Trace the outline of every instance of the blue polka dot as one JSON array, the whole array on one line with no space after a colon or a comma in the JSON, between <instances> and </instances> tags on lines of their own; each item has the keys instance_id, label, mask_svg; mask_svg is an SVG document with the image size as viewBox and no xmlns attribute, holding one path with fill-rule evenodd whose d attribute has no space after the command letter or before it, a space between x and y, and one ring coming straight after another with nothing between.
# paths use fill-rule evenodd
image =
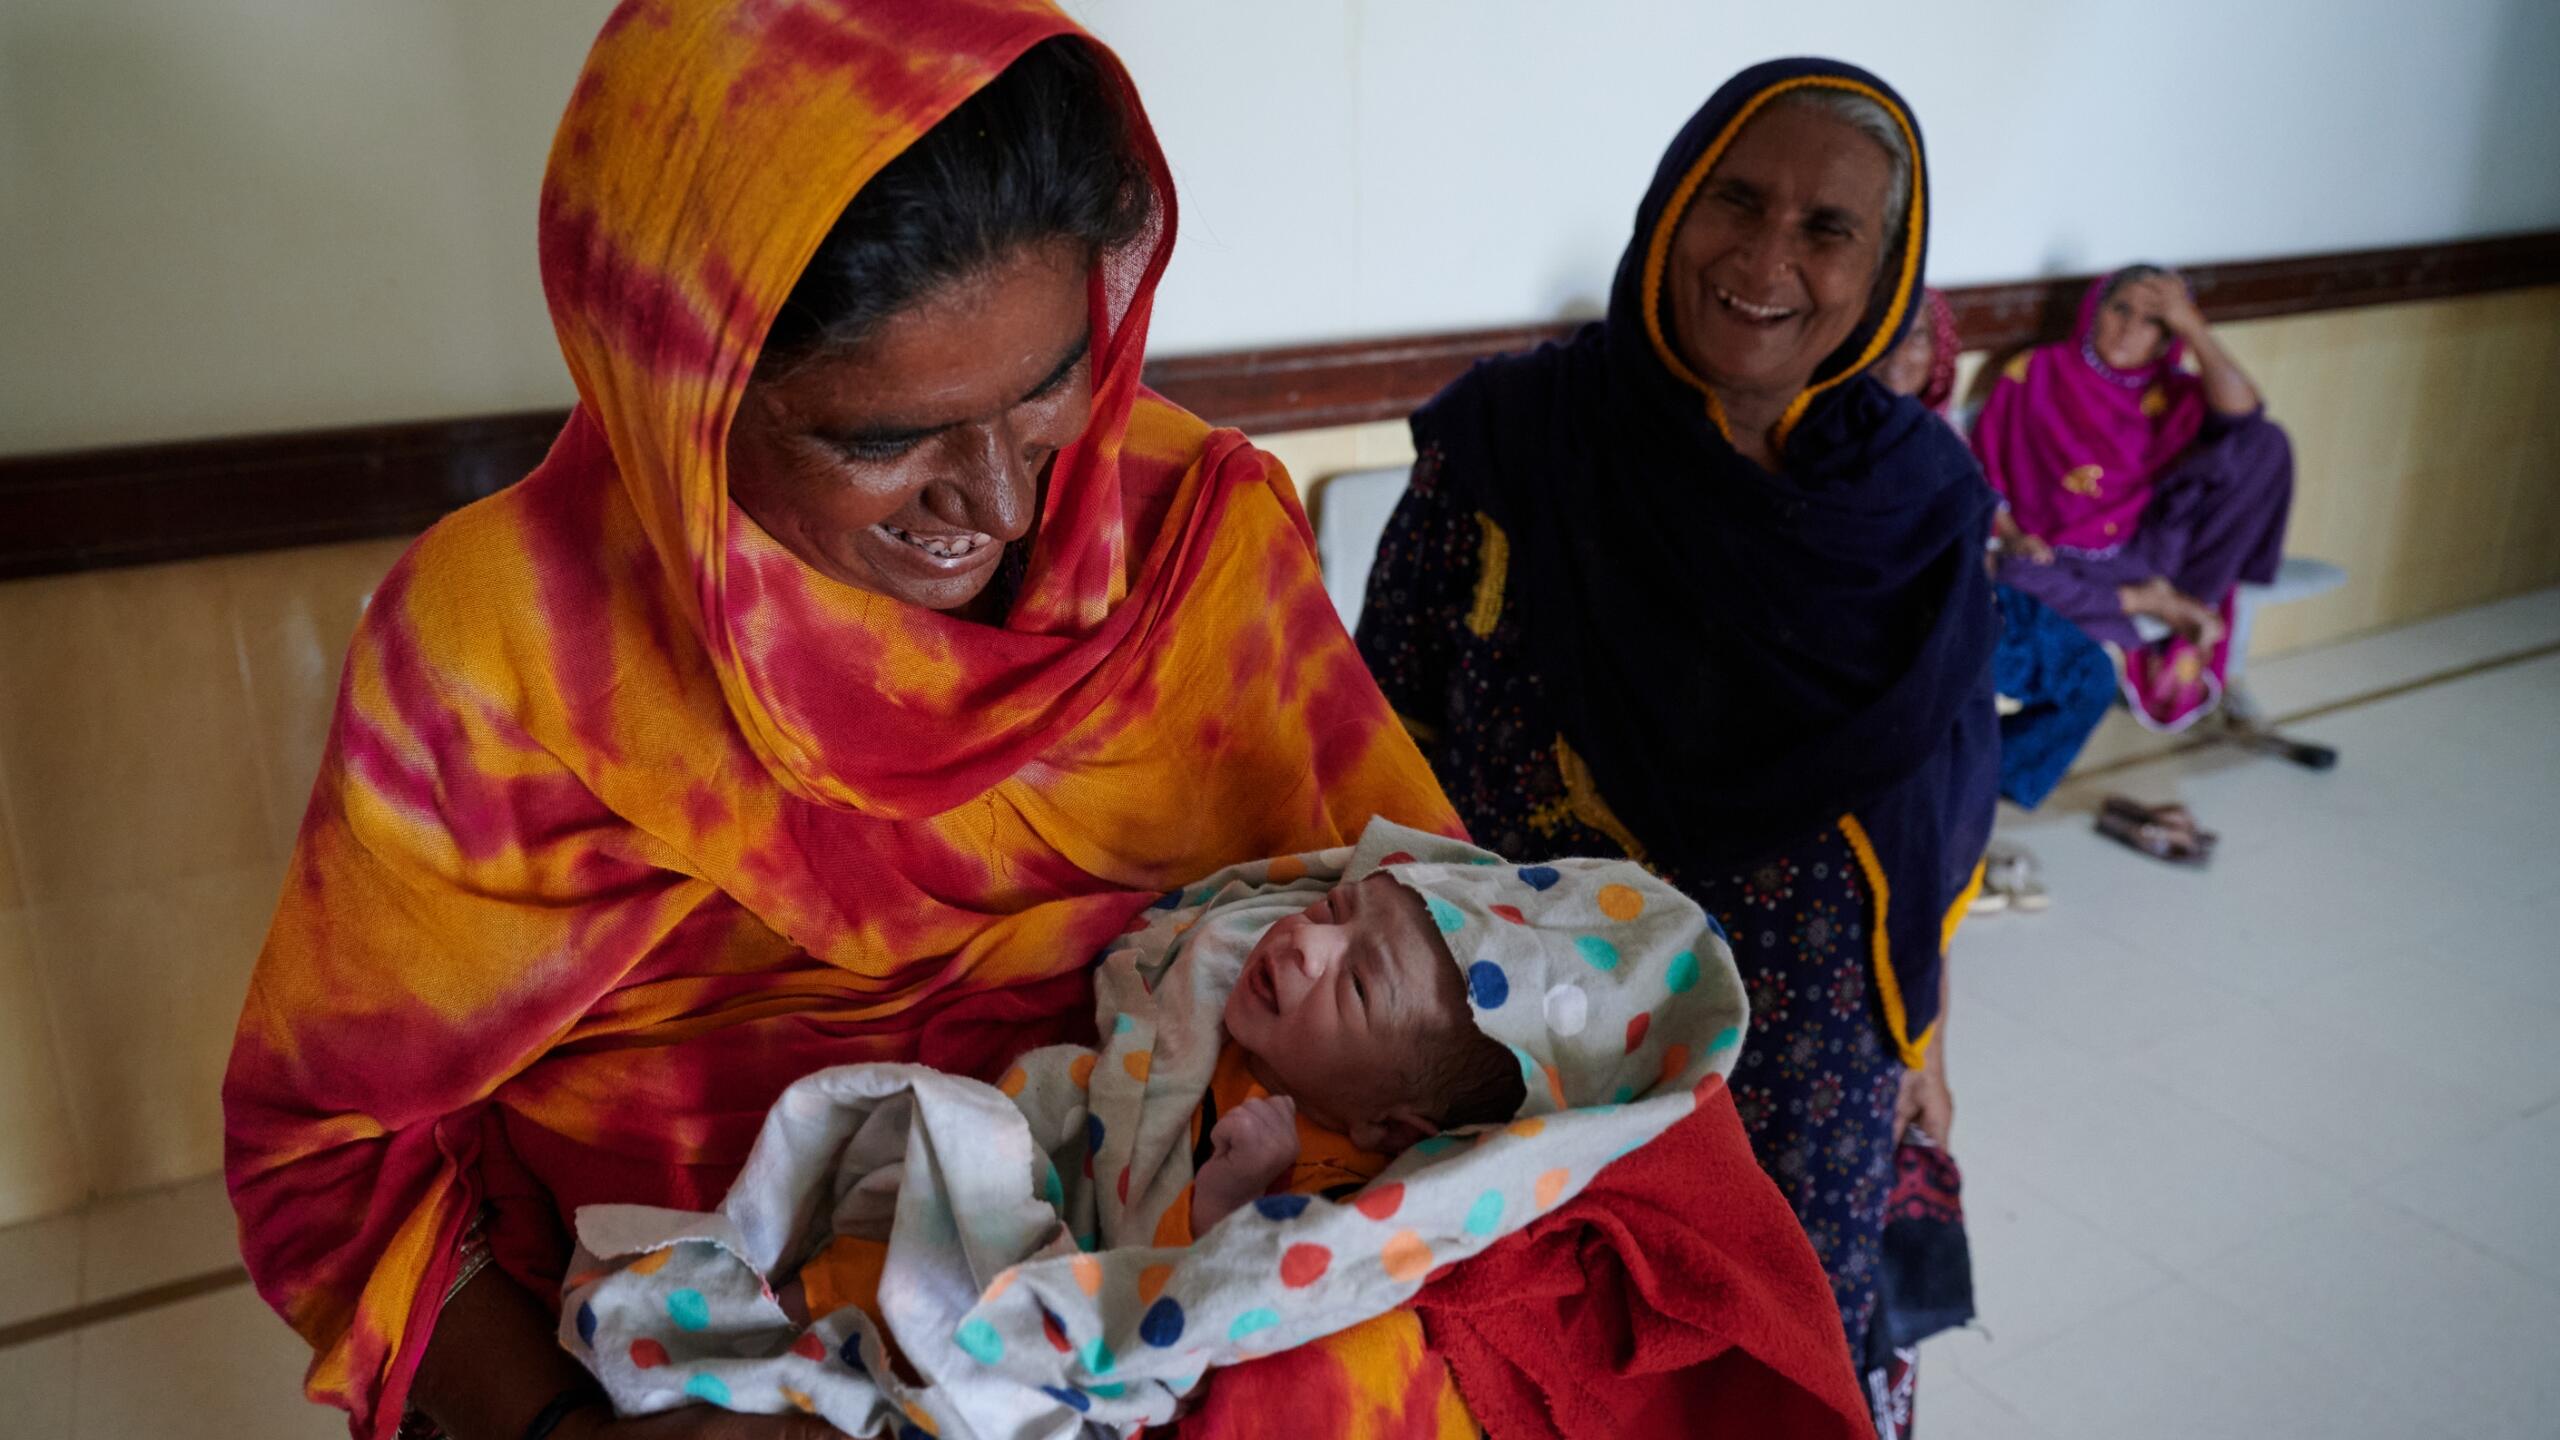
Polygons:
<instances>
[{"instance_id":1,"label":"blue polka dot","mask_svg":"<svg viewBox=\"0 0 2560 1440\"><path fill-rule=\"evenodd\" d=\"M846 1366L859 1370L865 1368L860 1349L860 1334L857 1332L846 1337L841 1343L838 1350L839 1357ZM998 1354L1002 1347L998 1341Z\"/></svg>"},{"instance_id":2,"label":"blue polka dot","mask_svg":"<svg viewBox=\"0 0 2560 1440\"><path fill-rule=\"evenodd\" d=\"M1090 1374L1101 1375L1110 1373L1116 1364L1116 1357L1104 1341L1098 1337L1086 1343L1080 1354L1084 1367Z\"/></svg>"},{"instance_id":3,"label":"blue polka dot","mask_svg":"<svg viewBox=\"0 0 2560 1440\"><path fill-rule=\"evenodd\" d=\"M1488 1010L1500 1008L1508 998L1508 981L1500 967L1489 960L1479 960L1469 967L1467 976L1470 992L1477 1006Z\"/></svg>"},{"instance_id":4,"label":"blue polka dot","mask_svg":"<svg viewBox=\"0 0 2560 1440\"><path fill-rule=\"evenodd\" d=\"M1490 1236L1498 1226L1504 1209L1504 1196L1497 1190L1488 1190L1481 1195L1471 1207L1464 1222L1465 1228L1470 1234L1480 1237Z\"/></svg>"},{"instance_id":5,"label":"blue polka dot","mask_svg":"<svg viewBox=\"0 0 2560 1440\"><path fill-rule=\"evenodd\" d=\"M1098 1115L1089 1113L1086 1124L1086 1147L1088 1155L1097 1154L1102 1150L1106 1131L1104 1124Z\"/></svg>"},{"instance_id":6,"label":"blue polka dot","mask_svg":"<svg viewBox=\"0 0 2560 1440\"><path fill-rule=\"evenodd\" d=\"M1091 1406L1090 1398L1077 1390L1043 1386L1041 1391L1054 1399L1080 1413L1089 1411Z\"/></svg>"},{"instance_id":7,"label":"blue polka dot","mask_svg":"<svg viewBox=\"0 0 2560 1440\"><path fill-rule=\"evenodd\" d=\"M1560 872L1550 866L1530 866L1520 868L1517 873L1520 879L1539 892L1544 892L1556 884L1560 878Z\"/></svg>"},{"instance_id":8,"label":"blue polka dot","mask_svg":"<svg viewBox=\"0 0 2560 1440\"><path fill-rule=\"evenodd\" d=\"M1151 909L1168 911L1180 908L1183 901L1183 893L1180 889L1165 894L1151 905Z\"/></svg>"},{"instance_id":9,"label":"blue polka dot","mask_svg":"<svg viewBox=\"0 0 2560 1440\"><path fill-rule=\"evenodd\" d=\"M667 1306L671 1318L678 1328L690 1332L704 1330L710 1322L710 1311L706 1299L699 1291L689 1288L681 1288L668 1295Z\"/></svg>"},{"instance_id":10,"label":"blue polka dot","mask_svg":"<svg viewBox=\"0 0 2560 1440\"><path fill-rule=\"evenodd\" d=\"M1140 1336L1147 1345L1159 1348L1168 1348L1178 1343L1183 1332L1185 1319L1183 1309L1174 1298L1167 1296L1158 1299L1145 1313L1140 1323Z\"/></svg>"},{"instance_id":11,"label":"blue polka dot","mask_svg":"<svg viewBox=\"0 0 2560 1440\"><path fill-rule=\"evenodd\" d=\"M929 1433L914 1425L902 1423L897 1432L897 1440L933 1440Z\"/></svg>"},{"instance_id":12,"label":"blue polka dot","mask_svg":"<svg viewBox=\"0 0 2560 1440\"><path fill-rule=\"evenodd\" d=\"M1584 960L1595 968L1605 971L1615 970L1620 961L1619 951L1609 940L1596 936L1584 936L1576 938L1575 945Z\"/></svg>"},{"instance_id":13,"label":"blue polka dot","mask_svg":"<svg viewBox=\"0 0 2560 1440\"><path fill-rule=\"evenodd\" d=\"M1304 1195L1266 1195L1256 1199L1254 1203L1257 1209L1265 1218L1275 1221L1285 1221L1294 1219L1306 1209L1309 1200Z\"/></svg>"},{"instance_id":14,"label":"blue polka dot","mask_svg":"<svg viewBox=\"0 0 2560 1440\"><path fill-rule=\"evenodd\" d=\"M1726 928L1710 913L1705 916L1706 922L1711 932L1720 940L1731 943Z\"/></svg>"},{"instance_id":15,"label":"blue polka dot","mask_svg":"<svg viewBox=\"0 0 2560 1440\"><path fill-rule=\"evenodd\" d=\"M1700 964L1694 952L1684 951L1673 958L1666 972L1665 983L1671 994L1681 994L1692 988L1700 979Z\"/></svg>"},{"instance_id":16,"label":"blue polka dot","mask_svg":"<svg viewBox=\"0 0 2560 1440\"><path fill-rule=\"evenodd\" d=\"M1454 905L1436 896L1425 896L1426 906L1438 930L1444 934L1455 934L1465 925L1465 916Z\"/></svg>"},{"instance_id":17,"label":"blue polka dot","mask_svg":"<svg viewBox=\"0 0 2560 1440\"><path fill-rule=\"evenodd\" d=\"M726 1408L732 1404L731 1393L728 1386L718 1377L710 1374L696 1374L688 1379L684 1387L685 1393L715 1406Z\"/></svg>"},{"instance_id":18,"label":"blue polka dot","mask_svg":"<svg viewBox=\"0 0 2560 1440\"><path fill-rule=\"evenodd\" d=\"M1240 1341L1248 1336L1277 1326L1280 1320L1275 1311L1268 1308L1256 1308L1239 1315L1230 1327L1229 1338L1231 1342Z\"/></svg>"},{"instance_id":19,"label":"blue polka dot","mask_svg":"<svg viewBox=\"0 0 2560 1440\"><path fill-rule=\"evenodd\" d=\"M577 1316L577 1330L582 1343L592 1346L597 1327L597 1318L591 1304L581 1302Z\"/></svg>"},{"instance_id":20,"label":"blue polka dot","mask_svg":"<svg viewBox=\"0 0 2560 1440\"><path fill-rule=\"evenodd\" d=\"M984 1319L972 1319L960 1326L955 1334L955 1341L963 1350L981 1363L992 1366L1000 1362L1005 1350L1003 1339L993 1326Z\"/></svg>"}]
</instances>

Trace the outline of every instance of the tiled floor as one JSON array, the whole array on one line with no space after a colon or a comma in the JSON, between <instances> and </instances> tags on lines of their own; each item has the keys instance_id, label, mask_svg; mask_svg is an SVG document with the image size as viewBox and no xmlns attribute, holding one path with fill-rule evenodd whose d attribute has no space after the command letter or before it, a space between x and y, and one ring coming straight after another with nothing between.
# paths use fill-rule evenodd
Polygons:
<instances>
[{"instance_id":1,"label":"tiled floor","mask_svg":"<svg viewBox=\"0 0 2560 1440\"><path fill-rule=\"evenodd\" d=\"M2047 913L1977 921L1958 941L1949 1043L1982 1325L1928 1346L1919 1403L1929 1440L2113 1440L2117 1437L2522 1440L2560 1436L2560 654L2545 655L2328 713L2293 730L2343 749L2333 774L2220 752L2182 755L2076 782L2040 814L2004 816L2003 832L2040 854L2057 903ZM0 1440L106 1440L155 1435L334 1436L343 1426L296 1396L305 1352L245 1286L236 1286L0 1350ZM203 1182L0 1233L0 1329L234 1265L229 1214L217 1183ZM2261 666L2255 684L2272 709L2295 712L2560 641L2560 591ZM2091 835L2087 810L2105 790L2184 800L2225 837L2213 870L2194 874L2146 862Z\"/></svg>"}]
</instances>

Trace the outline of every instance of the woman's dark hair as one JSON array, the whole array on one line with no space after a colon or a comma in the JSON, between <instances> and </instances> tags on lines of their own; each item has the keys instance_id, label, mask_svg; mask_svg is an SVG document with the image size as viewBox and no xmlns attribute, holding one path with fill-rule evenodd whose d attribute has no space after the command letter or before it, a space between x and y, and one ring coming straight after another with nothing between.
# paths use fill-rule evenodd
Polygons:
<instances>
[{"instance_id":1,"label":"woman's dark hair","mask_svg":"<svg viewBox=\"0 0 2560 1440\"><path fill-rule=\"evenodd\" d=\"M782 369L814 353L858 343L879 321L939 285L997 262L1027 244L1066 238L1096 254L1138 236L1154 202L1151 182L1094 53L1077 37L1055 36L1032 47L879 171L848 204L809 262L769 329L758 369Z\"/></svg>"}]
</instances>

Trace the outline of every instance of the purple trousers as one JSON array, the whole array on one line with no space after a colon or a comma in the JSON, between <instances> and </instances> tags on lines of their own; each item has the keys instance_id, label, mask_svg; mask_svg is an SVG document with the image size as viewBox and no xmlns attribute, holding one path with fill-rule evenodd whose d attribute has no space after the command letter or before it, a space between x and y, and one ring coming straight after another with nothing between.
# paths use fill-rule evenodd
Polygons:
<instances>
[{"instance_id":1,"label":"purple trousers","mask_svg":"<svg viewBox=\"0 0 2560 1440\"><path fill-rule=\"evenodd\" d=\"M2239 582L2266 583L2277 574L2293 488L2293 461L2287 434L2261 413L2217 426L2209 421L2205 435L2162 476L2132 540L2105 555L2058 551L2051 563L2035 564L2014 555L2004 558L1998 578L2040 601L2099 641L2132 653L2142 644L2120 601L2119 588L2164 576L2182 593L2217 607Z\"/></svg>"}]
</instances>

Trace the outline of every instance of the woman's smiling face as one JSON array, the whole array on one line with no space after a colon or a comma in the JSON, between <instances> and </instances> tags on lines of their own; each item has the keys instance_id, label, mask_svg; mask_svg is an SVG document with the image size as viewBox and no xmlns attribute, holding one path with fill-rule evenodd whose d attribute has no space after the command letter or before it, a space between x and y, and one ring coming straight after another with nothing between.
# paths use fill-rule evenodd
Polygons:
<instances>
[{"instance_id":1,"label":"woman's smiling face","mask_svg":"<svg viewBox=\"0 0 2560 1440\"><path fill-rule=\"evenodd\" d=\"M1845 341L1867 312L1886 254L1892 162L1880 143L1840 118L1818 109L1779 102L1750 120L1700 186L1671 243L1664 299L1677 330L1680 353L1691 369L1722 396L1783 404L1807 387L1821 362Z\"/></svg>"},{"instance_id":2,"label":"woman's smiling face","mask_svg":"<svg viewBox=\"0 0 2560 1440\"><path fill-rule=\"evenodd\" d=\"M958 610L985 590L1007 545L1029 535L1038 517L1041 487L1051 457L1083 433L1091 413L1086 251L1072 240L1027 246L943 285L887 316L858 343L750 382L730 431L727 449L729 496L760 526L812 569L847 585L935 611Z\"/></svg>"}]
</instances>

